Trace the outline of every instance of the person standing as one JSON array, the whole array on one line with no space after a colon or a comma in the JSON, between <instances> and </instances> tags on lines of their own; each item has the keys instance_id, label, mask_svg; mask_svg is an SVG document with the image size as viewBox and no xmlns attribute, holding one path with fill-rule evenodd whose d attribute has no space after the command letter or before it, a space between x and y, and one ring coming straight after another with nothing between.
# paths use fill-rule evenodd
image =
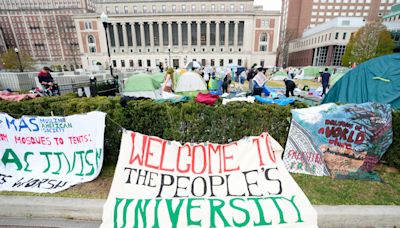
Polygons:
<instances>
[{"instance_id":1,"label":"person standing","mask_svg":"<svg viewBox=\"0 0 400 228\"><path fill-rule=\"evenodd\" d=\"M292 95L290 96L294 96L294 89L296 88L296 84L290 79L285 78L284 81L286 89L286 97L289 97L289 93Z\"/></svg>"},{"instance_id":2,"label":"person standing","mask_svg":"<svg viewBox=\"0 0 400 228\"><path fill-rule=\"evenodd\" d=\"M247 74L247 78L249 85L248 83L249 87L249 91L251 91L252 93L253 85L253 78L255 77L256 73L254 69L255 65L254 65L248 70Z\"/></svg>"},{"instance_id":3,"label":"person standing","mask_svg":"<svg viewBox=\"0 0 400 228\"><path fill-rule=\"evenodd\" d=\"M325 95L326 93L326 89L328 88L329 84L330 77L331 75L328 71L328 67L327 69L326 67L324 72L322 72L321 77L322 88L323 88L322 92L321 97Z\"/></svg>"},{"instance_id":4,"label":"person standing","mask_svg":"<svg viewBox=\"0 0 400 228\"><path fill-rule=\"evenodd\" d=\"M253 78L253 91L252 95L254 96L259 95L260 97L263 90L264 85L267 81L267 79L263 72L263 68L261 67L260 67L256 70L258 71L257 75Z\"/></svg>"}]
</instances>

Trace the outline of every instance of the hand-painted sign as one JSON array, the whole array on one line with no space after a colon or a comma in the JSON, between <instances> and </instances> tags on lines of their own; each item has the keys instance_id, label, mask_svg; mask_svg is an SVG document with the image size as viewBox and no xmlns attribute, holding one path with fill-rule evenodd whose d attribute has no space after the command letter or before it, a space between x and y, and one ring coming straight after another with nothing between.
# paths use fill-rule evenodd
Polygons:
<instances>
[{"instance_id":1,"label":"hand-painted sign","mask_svg":"<svg viewBox=\"0 0 400 228\"><path fill-rule=\"evenodd\" d=\"M85 114L64 117L58 117L24 116L19 119L15 119L7 114L1 113L0 116L0 191L12 191L35 192L41 193L48 192L52 193L64 190L75 184L91 181L97 177L101 170L103 159L103 147L105 123L105 113L99 112L93 112Z\"/></svg>"},{"instance_id":2,"label":"hand-painted sign","mask_svg":"<svg viewBox=\"0 0 400 228\"><path fill-rule=\"evenodd\" d=\"M125 130L122 137L121 148L112 186L106 203L103 210L103 222L101 227L188 227L192 226L203 227L253 227L262 226L285 227L317 227L317 221L316 212L304 194L286 170L281 159L283 149L272 137L265 133L258 137L248 137L238 141L223 145L209 143L195 144L181 144L174 141L170 141Z\"/></svg>"},{"instance_id":3,"label":"hand-painted sign","mask_svg":"<svg viewBox=\"0 0 400 228\"><path fill-rule=\"evenodd\" d=\"M328 104L305 109L292 110L293 117L285 150L284 157L284 163L290 172L303 173L320 176L329 175L338 178L355 178L362 179L379 180L378 174L372 172L374 166L386 151L392 142L392 118L390 105L374 103L365 103L363 104L350 104L339 106L332 104Z\"/></svg>"}]
</instances>

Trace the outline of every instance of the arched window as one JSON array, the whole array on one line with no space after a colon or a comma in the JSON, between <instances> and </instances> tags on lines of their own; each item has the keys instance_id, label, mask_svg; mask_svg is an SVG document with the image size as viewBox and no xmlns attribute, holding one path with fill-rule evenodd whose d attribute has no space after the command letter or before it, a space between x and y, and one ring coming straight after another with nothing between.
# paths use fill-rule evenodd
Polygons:
<instances>
[{"instance_id":1,"label":"arched window","mask_svg":"<svg viewBox=\"0 0 400 228\"><path fill-rule=\"evenodd\" d=\"M268 50L268 34L264 32L265 33L261 33L259 43L259 51L263 52L267 52Z\"/></svg>"},{"instance_id":2,"label":"arched window","mask_svg":"<svg viewBox=\"0 0 400 228\"><path fill-rule=\"evenodd\" d=\"M88 38L88 43L90 44L94 44L95 42L94 37L91 35L89 35Z\"/></svg>"},{"instance_id":3,"label":"arched window","mask_svg":"<svg viewBox=\"0 0 400 228\"><path fill-rule=\"evenodd\" d=\"M96 48L95 37L94 39L93 35L89 35L88 38L88 43L89 51L90 53L94 53L96 52Z\"/></svg>"}]
</instances>

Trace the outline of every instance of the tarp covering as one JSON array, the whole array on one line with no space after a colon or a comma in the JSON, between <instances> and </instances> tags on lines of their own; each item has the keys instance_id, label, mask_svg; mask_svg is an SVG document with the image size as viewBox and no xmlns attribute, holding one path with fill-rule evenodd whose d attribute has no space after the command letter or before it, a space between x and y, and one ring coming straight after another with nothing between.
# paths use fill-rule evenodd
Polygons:
<instances>
[{"instance_id":1,"label":"tarp covering","mask_svg":"<svg viewBox=\"0 0 400 228\"><path fill-rule=\"evenodd\" d=\"M400 54L393 54L372 59L359 65L345 74L330 90L321 103L339 102L344 103L356 103L375 102L387 104L391 104L393 108L397 109L400 108Z\"/></svg>"},{"instance_id":2,"label":"tarp covering","mask_svg":"<svg viewBox=\"0 0 400 228\"><path fill-rule=\"evenodd\" d=\"M380 180L378 174L373 172L374 167L386 151L392 142L393 133L392 130L392 118L390 105L377 103L349 104L340 106L331 103L315 107L303 109L296 109L291 111L293 116L284 155L284 162L287 168L290 172L311 174L311 175L324 176L331 175L337 178L349 178L373 180Z\"/></svg>"},{"instance_id":3,"label":"tarp covering","mask_svg":"<svg viewBox=\"0 0 400 228\"><path fill-rule=\"evenodd\" d=\"M255 227L310 228L317 227L317 213L310 203L306 196L285 168L281 158L283 148L268 133L264 133L259 136L246 137L240 140L228 144L200 143L181 143L167 140L130 131L123 131L118 161L108 198L104 206L102 228L117 227Z\"/></svg>"}]
</instances>

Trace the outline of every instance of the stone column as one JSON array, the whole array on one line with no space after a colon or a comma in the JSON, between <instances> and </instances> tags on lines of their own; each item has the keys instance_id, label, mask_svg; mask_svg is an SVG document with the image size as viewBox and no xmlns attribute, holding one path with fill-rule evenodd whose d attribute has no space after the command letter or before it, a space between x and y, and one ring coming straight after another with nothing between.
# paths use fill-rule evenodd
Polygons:
<instances>
[{"instance_id":1,"label":"stone column","mask_svg":"<svg viewBox=\"0 0 400 228\"><path fill-rule=\"evenodd\" d=\"M182 49L182 45L183 47L182 42L182 29L181 25L182 27L182 22L180 21L177 22L178 30L178 45L180 52Z\"/></svg>"},{"instance_id":2,"label":"stone column","mask_svg":"<svg viewBox=\"0 0 400 228\"><path fill-rule=\"evenodd\" d=\"M162 22L157 22L157 23L159 27L159 36L160 50L163 50L163 45L164 47L163 42L163 37L162 26Z\"/></svg>"},{"instance_id":3,"label":"stone column","mask_svg":"<svg viewBox=\"0 0 400 228\"><path fill-rule=\"evenodd\" d=\"M119 42L118 29L117 23L113 23L112 25L113 27L114 37L115 43L115 47L118 51L119 50L119 46L120 46Z\"/></svg>"},{"instance_id":4,"label":"stone column","mask_svg":"<svg viewBox=\"0 0 400 228\"><path fill-rule=\"evenodd\" d=\"M234 45L235 49L237 48L238 44L238 27L239 21L234 21Z\"/></svg>"},{"instance_id":5,"label":"stone column","mask_svg":"<svg viewBox=\"0 0 400 228\"><path fill-rule=\"evenodd\" d=\"M191 21L189 21L187 22L188 30L188 34L187 32L188 38L188 47L190 51L191 49L192 44L191 35L192 37L191 32Z\"/></svg>"},{"instance_id":6,"label":"stone column","mask_svg":"<svg viewBox=\"0 0 400 228\"><path fill-rule=\"evenodd\" d=\"M131 30L132 42L132 46L135 51L137 47L136 39L136 36L135 23L129 23L131 26Z\"/></svg>"},{"instance_id":7,"label":"stone column","mask_svg":"<svg viewBox=\"0 0 400 228\"><path fill-rule=\"evenodd\" d=\"M172 22L170 21L166 22L168 23L168 44L171 48L171 52L172 50L173 45L172 40Z\"/></svg>"},{"instance_id":8,"label":"stone column","mask_svg":"<svg viewBox=\"0 0 400 228\"><path fill-rule=\"evenodd\" d=\"M210 23L211 23L210 21L206 21L206 46L209 47L210 45Z\"/></svg>"},{"instance_id":9,"label":"stone column","mask_svg":"<svg viewBox=\"0 0 400 228\"><path fill-rule=\"evenodd\" d=\"M219 45L219 36L220 30L219 25L220 27L220 21L216 21L215 24L216 22L216 36L215 34L216 40L216 46L218 49Z\"/></svg>"},{"instance_id":10,"label":"stone column","mask_svg":"<svg viewBox=\"0 0 400 228\"><path fill-rule=\"evenodd\" d=\"M141 42L143 50L144 52L145 47L145 43L144 28L144 24L143 22L139 22L140 28Z\"/></svg>"},{"instance_id":11,"label":"stone column","mask_svg":"<svg viewBox=\"0 0 400 228\"><path fill-rule=\"evenodd\" d=\"M122 23L122 29L123 35L124 47L122 47L126 50L124 51L127 51L128 45L128 38L127 34L126 23L124 23L126 22Z\"/></svg>"},{"instance_id":12,"label":"stone column","mask_svg":"<svg viewBox=\"0 0 400 228\"><path fill-rule=\"evenodd\" d=\"M153 26L153 22L149 22L149 27L150 41L150 45L152 50L154 50L154 33Z\"/></svg>"},{"instance_id":13,"label":"stone column","mask_svg":"<svg viewBox=\"0 0 400 228\"><path fill-rule=\"evenodd\" d=\"M197 22L197 45L199 48L200 50L201 44L201 21L197 21L196 24Z\"/></svg>"},{"instance_id":14,"label":"stone column","mask_svg":"<svg viewBox=\"0 0 400 228\"><path fill-rule=\"evenodd\" d=\"M225 21L225 48L227 49L229 41L229 21Z\"/></svg>"}]
</instances>

